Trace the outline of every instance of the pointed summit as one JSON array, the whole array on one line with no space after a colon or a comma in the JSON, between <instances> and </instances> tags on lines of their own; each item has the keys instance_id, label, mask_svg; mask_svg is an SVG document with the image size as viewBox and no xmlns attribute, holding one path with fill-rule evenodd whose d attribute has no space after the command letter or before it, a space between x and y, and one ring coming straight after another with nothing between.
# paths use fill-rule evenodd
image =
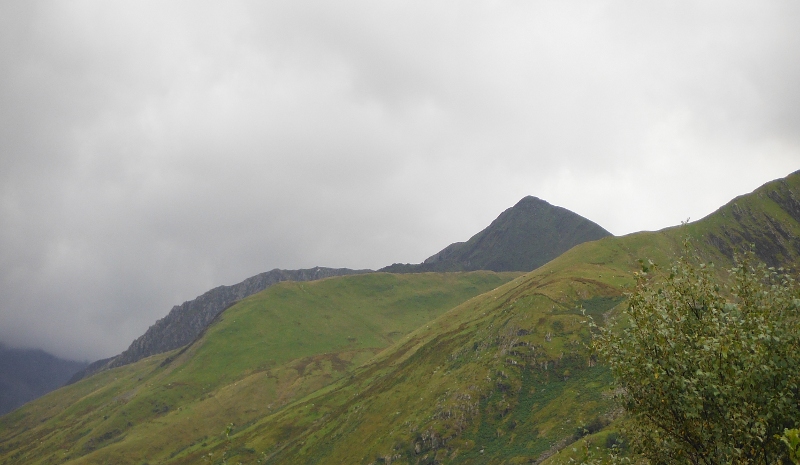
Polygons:
<instances>
[{"instance_id":1,"label":"pointed summit","mask_svg":"<svg viewBox=\"0 0 800 465\"><path fill-rule=\"evenodd\" d=\"M502 213L486 228L465 242L454 243L417 265L395 264L380 270L389 272L464 271L481 270L504 271L530 271L546 263L578 244L610 236L609 232L595 223L575 213L532 196L526 196L515 205Z\"/></svg>"}]
</instances>

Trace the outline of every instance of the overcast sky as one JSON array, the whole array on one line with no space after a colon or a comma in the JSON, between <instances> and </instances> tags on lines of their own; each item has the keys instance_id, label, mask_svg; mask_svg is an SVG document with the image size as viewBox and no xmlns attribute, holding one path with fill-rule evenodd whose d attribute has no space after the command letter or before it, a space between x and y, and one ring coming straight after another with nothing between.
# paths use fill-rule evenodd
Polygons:
<instances>
[{"instance_id":1,"label":"overcast sky","mask_svg":"<svg viewBox=\"0 0 800 465\"><path fill-rule=\"evenodd\" d=\"M795 1L698 1L316 2L127 2L87 1L41 2L24 0L0 2L0 343L45 349L60 356L92 360L117 354L172 307L218 285L234 283L272 268L338 267L377 268L396 262L419 262L452 242L466 240L527 194L582 214L617 235L666 227L707 215L732 198L800 168L800 3Z\"/></svg>"}]
</instances>

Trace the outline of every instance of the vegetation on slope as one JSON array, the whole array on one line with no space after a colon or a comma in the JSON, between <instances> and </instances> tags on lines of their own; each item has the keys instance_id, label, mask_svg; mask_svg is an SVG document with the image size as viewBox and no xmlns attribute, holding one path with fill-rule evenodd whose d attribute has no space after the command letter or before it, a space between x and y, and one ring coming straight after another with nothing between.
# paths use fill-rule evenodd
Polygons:
<instances>
[{"instance_id":1,"label":"vegetation on slope","mask_svg":"<svg viewBox=\"0 0 800 465\"><path fill-rule=\"evenodd\" d=\"M219 286L179 306L174 306L168 314L154 324L141 336L132 342L128 349L116 356L94 362L76 375L69 381L72 383L103 370L129 364L150 356L174 350L192 342L224 310L240 300L263 290L279 282L290 281L312 281L330 277L366 273L372 270L354 270L343 268L337 269L316 267L311 269L289 270L274 269L251 277L237 284L229 286Z\"/></svg>"},{"instance_id":2,"label":"vegetation on slope","mask_svg":"<svg viewBox=\"0 0 800 465\"><path fill-rule=\"evenodd\" d=\"M202 458L215 462L272 463L531 463L545 460L587 432L600 431L619 414L611 400L611 378L607 369L596 364L586 346L590 336L581 314L581 307L602 323L604 314L623 303L624 295L635 283L631 272L641 268L640 258L666 263L683 253L682 243L688 235L697 254L717 262L720 267L730 266L733 252L753 238L758 256L775 264L796 266L800 249L792 239L800 236L800 222L777 198L800 199L800 173L767 185L748 196L740 197L703 220L681 227L581 244L550 263L514 281L459 306L392 346L348 377L230 435L187 450L175 458L173 463L193 463Z\"/></svg>"},{"instance_id":3,"label":"vegetation on slope","mask_svg":"<svg viewBox=\"0 0 800 465\"><path fill-rule=\"evenodd\" d=\"M633 423L627 434L634 449L654 464L726 464L730 463L771 464L784 462L789 452L779 438L785 429L800 427L800 318L800 288L792 278L756 264L749 253L743 255L731 273L731 286L720 286L715 266L696 264L685 256L662 273L637 275L637 287L622 314L625 327L602 328L592 342L610 367L619 390L618 397Z\"/></svg>"},{"instance_id":4,"label":"vegetation on slope","mask_svg":"<svg viewBox=\"0 0 800 465\"><path fill-rule=\"evenodd\" d=\"M90 379L53 394L0 421L0 459L25 463L69 460L73 463L140 463L146 459L161 463L442 463L505 464L553 461L586 432L613 437L606 426L620 415L611 400L611 373L593 359L587 347L590 336L582 312L592 314L599 323L620 304L635 283L631 272L641 268L640 259L669 263L683 252L682 244L688 235L697 255L721 268L730 266L734 251L752 241L760 258L772 265L796 266L800 255L800 172L736 199L705 219L685 226L584 243L522 277L466 301L504 280L496 277L481 290L477 284L457 284L458 276L496 276L489 274L367 275L320 282L310 295L311 283L284 284L266 292L272 304L248 307L249 298L231 309L195 344L181 352L155 357ZM434 292L409 284L399 293L397 287L412 277L444 280ZM348 292L348 284L374 278L358 292ZM455 292L460 298L439 299L436 292ZM439 309L424 316L417 309L430 304ZM286 304L286 311L274 314L269 310ZM297 320L298 312L309 312L307 320ZM269 347L269 341L282 341L278 347ZM348 305L330 307L337 299Z\"/></svg>"},{"instance_id":5,"label":"vegetation on slope","mask_svg":"<svg viewBox=\"0 0 800 465\"><path fill-rule=\"evenodd\" d=\"M195 343L182 349L103 372L52 393L0 419L0 463L135 463L164 461L188 447L198 446L215 437L229 424L244 425L279 409L290 401L328 385L393 342L461 302L519 276L513 273L478 272L412 275L367 274L309 282L281 283L246 299L226 311Z\"/></svg>"},{"instance_id":6,"label":"vegetation on slope","mask_svg":"<svg viewBox=\"0 0 800 465\"><path fill-rule=\"evenodd\" d=\"M580 307L599 315L621 302L620 290L630 280L612 267L589 265L558 274L552 269L521 278L459 306L411 335L357 370L353 375L213 445L186 451L175 463L192 463L211 453L214 458L251 463L264 458L276 463L366 463L390 460L401 463L431 463L452 460L465 463L486 463L486 458L528 460L541 456L585 424L604 421L611 404L604 391L610 380L607 370L594 365L585 348L588 338Z\"/></svg>"}]
</instances>

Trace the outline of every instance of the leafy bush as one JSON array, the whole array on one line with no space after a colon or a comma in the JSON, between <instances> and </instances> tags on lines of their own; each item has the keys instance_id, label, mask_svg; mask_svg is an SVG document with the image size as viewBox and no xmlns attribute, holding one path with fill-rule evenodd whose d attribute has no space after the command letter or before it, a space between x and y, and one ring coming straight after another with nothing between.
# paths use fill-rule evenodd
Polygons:
<instances>
[{"instance_id":1,"label":"leafy bush","mask_svg":"<svg viewBox=\"0 0 800 465\"><path fill-rule=\"evenodd\" d=\"M635 426L628 434L634 449L655 464L779 463L787 458L787 448L779 439L785 428L796 427L800 414L800 291L796 282L781 271L754 264L753 254L747 254L731 271L730 286L720 285L713 265L694 265L685 257L675 263L666 275L650 268L637 275L637 287L617 328L592 326L595 332L594 347L610 367L618 385L618 399L631 416Z\"/></svg>"}]
</instances>

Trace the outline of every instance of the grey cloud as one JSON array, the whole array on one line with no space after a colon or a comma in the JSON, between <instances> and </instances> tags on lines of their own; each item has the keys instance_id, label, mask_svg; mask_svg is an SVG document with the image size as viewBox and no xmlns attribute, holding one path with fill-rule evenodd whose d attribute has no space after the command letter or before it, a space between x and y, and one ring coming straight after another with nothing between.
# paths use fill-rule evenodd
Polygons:
<instances>
[{"instance_id":1,"label":"grey cloud","mask_svg":"<svg viewBox=\"0 0 800 465\"><path fill-rule=\"evenodd\" d=\"M576 2L553 3L307 2L140 2L120 5L106 3L7 2L0 6L0 342L44 348L64 356L92 359L116 354L170 308L219 284L230 284L274 267L380 267L396 261L420 261L451 242L467 238L524 195L533 194L580 213L617 234L674 224L690 215L696 219L732 197L798 168L799 58L798 7L789 2L668 3Z\"/></svg>"}]
</instances>

